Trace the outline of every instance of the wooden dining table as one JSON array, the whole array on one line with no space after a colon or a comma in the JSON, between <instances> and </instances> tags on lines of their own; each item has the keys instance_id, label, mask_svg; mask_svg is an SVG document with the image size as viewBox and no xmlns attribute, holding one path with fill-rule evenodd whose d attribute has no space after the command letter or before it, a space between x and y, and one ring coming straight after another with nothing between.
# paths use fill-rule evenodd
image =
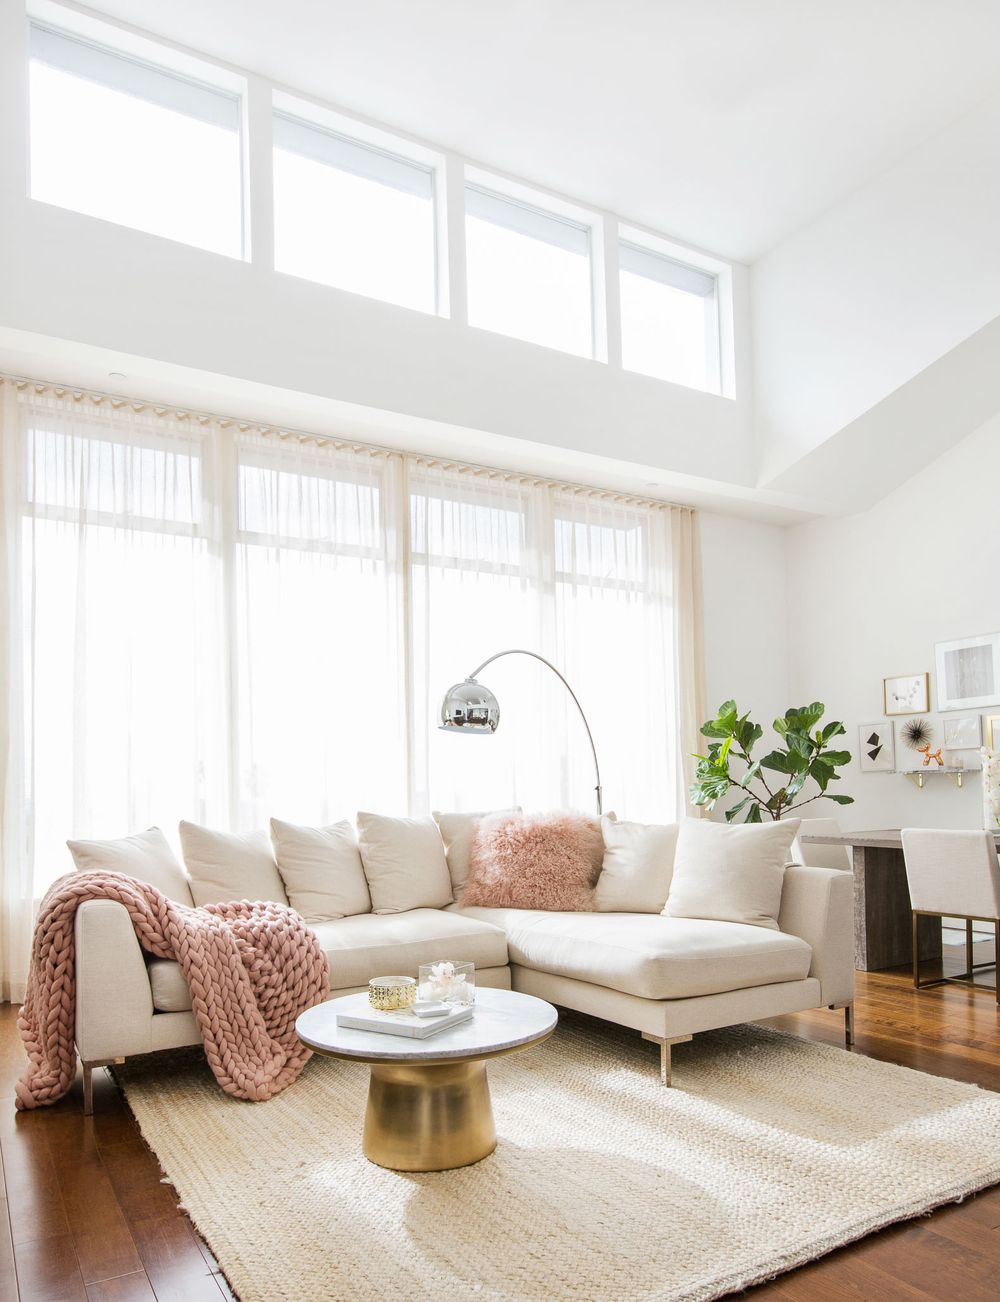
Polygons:
<instances>
[{"instance_id":1,"label":"wooden dining table","mask_svg":"<svg viewBox=\"0 0 1000 1302\"><path fill-rule=\"evenodd\" d=\"M839 844L851 850L854 880L855 967L865 972L912 964L912 912L902 847L901 828L819 835L801 835L801 844ZM918 920L920 953L922 958L940 958L942 951L941 919L933 917L923 917ZM992 835L1000 850L999 830Z\"/></svg>"}]
</instances>

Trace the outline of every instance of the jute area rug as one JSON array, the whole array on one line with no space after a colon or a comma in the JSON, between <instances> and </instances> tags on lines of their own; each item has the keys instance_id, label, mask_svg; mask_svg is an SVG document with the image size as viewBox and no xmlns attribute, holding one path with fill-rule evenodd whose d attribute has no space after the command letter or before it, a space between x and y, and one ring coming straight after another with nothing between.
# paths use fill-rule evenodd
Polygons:
<instances>
[{"instance_id":1,"label":"jute area rug","mask_svg":"<svg viewBox=\"0 0 1000 1302\"><path fill-rule=\"evenodd\" d=\"M876 1229L1000 1181L1000 1096L755 1026L702 1035L674 1050L674 1089L659 1085L656 1049L634 1033L566 1013L554 1037L537 1048L494 1062L489 1069L500 1143L494 1155L467 1169L423 1175L399 1174L370 1165L360 1151L368 1069L317 1056L297 1083L271 1102L250 1104L222 1094L196 1050L135 1060L116 1071L149 1145L242 1302L414 1299L550 1300L709 1299L780 1273Z\"/></svg>"}]
</instances>

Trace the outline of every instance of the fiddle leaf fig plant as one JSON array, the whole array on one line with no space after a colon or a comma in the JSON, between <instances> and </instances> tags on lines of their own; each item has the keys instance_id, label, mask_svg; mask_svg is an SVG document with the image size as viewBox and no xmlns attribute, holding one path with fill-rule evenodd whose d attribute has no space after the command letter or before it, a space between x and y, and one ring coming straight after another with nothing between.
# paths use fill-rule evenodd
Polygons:
<instances>
[{"instance_id":1,"label":"fiddle leaf fig plant","mask_svg":"<svg viewBox=\"0 0 1000 1302\"><path fill-rule=\"evenodd\" d=\"M853 803L853 797L829 791L830 784L841 780L837 769L851 762L850 751L829 748L832 740L846 732L841 722L833 721L818 727L826 708L821 702L787 710L784 716L773 721L773 729L785 744L755 760L753 750L763 734L763 728L751 720L749 712L741 714L734 700L722 703L715 718L706 722L699 731L710 741L705 755L698 755L694 781L689 790L693 804L711 809L735 787L743 797L724 812L726 820L760 824L766 818L777 820L790 811L822 798L844 805ZM800 800L799 796L811 781L819 791Z\"/></svg>"}]
</instances>

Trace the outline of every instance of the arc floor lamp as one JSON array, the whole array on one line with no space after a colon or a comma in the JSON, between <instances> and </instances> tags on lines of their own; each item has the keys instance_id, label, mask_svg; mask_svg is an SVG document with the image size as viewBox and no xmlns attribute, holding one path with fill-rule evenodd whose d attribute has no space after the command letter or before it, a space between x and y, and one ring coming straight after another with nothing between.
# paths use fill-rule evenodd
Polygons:
<instances>
[{"instance_id":1,"label":"arc floor lamp","mask_svg":"<svg viewBox=\"0 0 1000 1302\"><path fill-rule=\"evenodd\" d=\"M602 787L596 749L590 727L579 700L563 674L546 658L533 651L515 648L496 653L483 662L464 681L449 688L442 701L440 719L440 730L475 735L492 735L499 725L500 713L498 700L491 690L477 681L478 674L492 662L508 655L526 655L543 663L560 679L575 704L585 728L594 763L596 783L595 789L597 813L602 814Z\"/></svg>"}]
</instances>

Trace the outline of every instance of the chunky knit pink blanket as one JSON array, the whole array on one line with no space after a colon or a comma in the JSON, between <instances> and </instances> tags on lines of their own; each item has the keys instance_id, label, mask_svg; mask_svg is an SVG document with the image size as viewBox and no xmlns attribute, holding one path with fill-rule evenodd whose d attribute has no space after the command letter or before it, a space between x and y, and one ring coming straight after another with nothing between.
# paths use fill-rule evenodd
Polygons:
<instances>
[{"instance_id":1,"label":"chunky knit pink blanket","mask_svg":"<svg viewBox=\"0 0 1000 1302\"><path fill-rule=\"evenodd\" d=\"M233 902L194 908L172 902L150 885L120 873L97 871L69 874L56 882L43 900L34 935L27 991L18 1024L30 1063L16 1087L16 1108L28 1109L53 1103L68 1091L76 1071L74 921L79 904L102 898L120 902L128 911L141 947L155 956L177 960L189 986L209 1065L225 1092L255 1102L269 1099L295 1080L312 1052L295 1037L295 1021L300 1012L324 1000L329 992L328 962L315 935L292 909L272 903Z\"/></svg>"}]
</instances>

